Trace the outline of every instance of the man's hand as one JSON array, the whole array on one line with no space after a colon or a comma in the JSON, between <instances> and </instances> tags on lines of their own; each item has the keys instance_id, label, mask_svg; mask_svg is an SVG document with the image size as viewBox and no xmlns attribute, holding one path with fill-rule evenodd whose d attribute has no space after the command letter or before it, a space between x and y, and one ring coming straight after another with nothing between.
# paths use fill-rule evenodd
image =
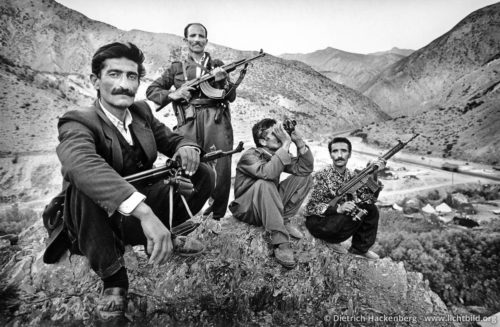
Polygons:
<instances>
[{"instance_id":1,"label":"man's hand","mask_svg":"<svg viewBox=\"0 0 500 327\"><path fill-rule=\"evenodd\" d=\"M181 87L174 91L168 94L168 96L171 100L176 101L183 99L188 102L191 98L191 92L195 90L193 87L189 87L185 85L182 85Z\"/></svg>"},{"instance_id":2,"label":"man's hand","mask_svg":"<svg viewBox=\"0 0 500 327\"><path fill-rule=\"evenodd\" d=\"M228 75L228 73L221 67L216 67L209 73L214 76L215 83L226 79Z\"/></svg>"},{"instance_id":3,"label":"man's hand","mask_svg":"<svg viewBox=\"0 0 500 327\"><path fill-rule=\"evenodd\" d=\"M160 265L164 263L173 249L170 231L166 227L153 212L150 207L143 202L141 202L132 212L133 216L138 218L141 222L141 226L146 237L147 241L147 253L151 255L148 263L153 263L156 265Z\"/></svg>"},{"instance_id":4,"label":"man's hand","mask_svg":"<svg viewBox=\"0 0 500 327\"><path fill-rule=\"evenodd\" d=\"M288 149L292 141L290 136L285 130L283 127L282 123L277 123L279 124L274 125L273 132L277 139L282 143L282 147L284 147Z\"/></svg>"},{"instance_id":5,"label":"man's hand","mask_svg":"<svg viewBox=\"0 0 500 327\"><path fill-rule=\"evenodd\" d=\"M290 135L292 142L294 142L296 146L298 151L302 154L304 154L307 148L305 147L306 145L302 135L297 129L296 127L295 129Z\"/></svg>"},{"instance_id":6,"label":"man's hand","mask_svg":"<svg viewBox=\"0 0 500 327\"><path fill-rule=\"evenodd\" d=\"M386 166L386 162L385 160L381 158L377 158L377 160L373 162L374 165L378 167L377 170L378 172L382 171L385 167Z\"/></svg>"},{"instance_id":7,"label":"man's hand","mask_svg":"<svg viewBox=\"0 0 500 327\"><path fill-rule=\"evenodd\" d=\"M198 150L193 147L189 146L183 146L177 150L172 159L175 160L179 157L181 162L182 167L185 171L188 176L192 176L197 170L200 162L200 155Z\"/></svg>"},{"instance_id":8,"label":"man's hand","mask_svg":"<svg viewBox=\"0 0 500 327\"><path fill-rule=\"evenodd\" d=\"M348 201L346 202L345 202L341 205L337 207L337 213L343 214L348 213L353 211L356 207L355 203L352 201Z\"/></svg>"}]
</instances>

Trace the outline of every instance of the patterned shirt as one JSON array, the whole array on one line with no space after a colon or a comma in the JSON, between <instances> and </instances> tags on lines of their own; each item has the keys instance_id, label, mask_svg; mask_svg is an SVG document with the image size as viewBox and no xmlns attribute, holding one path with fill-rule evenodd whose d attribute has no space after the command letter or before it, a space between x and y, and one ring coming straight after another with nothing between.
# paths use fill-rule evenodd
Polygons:
<instances>
[{"instance_id":1,"label":"patterned shirt","mask_svg":"<svg viewBox=\"0 0 500 327\"><path fill-rule=\"evenodd\" d=\"M355 175L350 170L346 168L344 173L340 173L333 165L329 165L329 166L318 172L314 176L314 186L308 202L306 206L306 216L315 215L323 216L328 207L329 202L335 198L337 190ZM366 187L362 187L355 193L359 201L366 203L374 203L379 193L374 194Z\"/></svg>"}]
</instances>

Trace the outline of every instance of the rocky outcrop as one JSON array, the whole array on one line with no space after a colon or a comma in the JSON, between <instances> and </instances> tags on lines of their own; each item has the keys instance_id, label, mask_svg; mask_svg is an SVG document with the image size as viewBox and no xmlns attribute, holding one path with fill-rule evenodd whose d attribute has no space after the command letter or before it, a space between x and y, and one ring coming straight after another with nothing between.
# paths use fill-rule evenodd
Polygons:
<instances>
[{"instance_id":1,"label":"rocky outcrop","mask_svg":"<svg viewBox=\"0 0 500 327\"><path fill-rule=\"evenodd\" d=\"M287 270L278 265L273 259L262 228L252 227L230 218L223 221L221 234L215 234L203 223L195 233L208 247L201 257L187 259L173 256L161 267L147 266L145 253L139 248L127 249L126 260L131 282L128 313L134 325L219 326L241 325L246 326L337 326L339 321L350 321L355 326L371 325L378 326L406 326L408 321L418 321L418 326L452 326L447 323L429 323L422 320L424 316L448 314L446 307L436 294L432 292L419 273L407 272L402 264L386 259L370 262L347 255L341 256L333 253L320 241L314 239L309 235L293 244L299 264L295 269ZM92 324L95 320L95 308L100 290L100 282L82 256L66 256L57 265L46 265L41 261L46 234L40 222L21 233L19 240L19 249L1 271L3 307L1 324L34 326L45 325ZM7 294L16 295L6 304Z\"/></svg>"}]
</instances>

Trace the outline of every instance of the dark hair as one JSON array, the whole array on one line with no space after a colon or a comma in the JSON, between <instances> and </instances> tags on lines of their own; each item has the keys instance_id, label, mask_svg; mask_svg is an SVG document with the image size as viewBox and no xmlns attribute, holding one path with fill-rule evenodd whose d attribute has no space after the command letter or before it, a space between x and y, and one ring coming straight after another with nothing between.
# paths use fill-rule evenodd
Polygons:
<instances>
[{"instance_id":1,"label":"dark hair","mask_svg":"<svg viewBox=\"0 0 500 327\"><path fill-rule=\"evenodd\" d=\"M349 153L351 153L352 148L352 144L351 143L347 138L343 137L334 137L328 144L328 151L331 152L331 145L335 143L346 143L348 146Z\"/></svg>"},{"instance_id":2,"label":"dark hair","mask_svg":"<svg viewBox=\"0 0 500 327\"><path fill-rule=\"evenodd\" d=\"M208 36L208 32L206 28L203 24L199 23L191 23L187 25L184 30L184 37L187 38L188 36L188 31L189 27L194 26L192 25L197 25L202 27L205 31L205 38L209 37Z\"/></svg>"},{"instance_id":3,"label":"dark hair","mask_svg":"<svg viewBox=\"0 0 500 327\"><path fill-rule=\"evenodd\" d=\"M265 118L255 124L252 128L252 132L254 141L257 147L262 147L262 146L259 141L259 139L263 139L266 135L264 135L264 131L271 127L277 123L276 120L269 118Z\"/></svg>"},{"instance_id":4,"label":"dark hair","mask_svg":"<svg viewBox=\"0 0 500 327\"><path fill-rule=\"evenodd\" d=\"M135 45L129 42L125 43L116 42L114 43L107 44L99 48L95 53L92 59L92 73L99 77L102 69L104 68L104 64L105 60L109 59L118 58L126 58L131 60L138 64L138 73L141 78L144 77L146 72L143 63L145 59L143 52Z\"/></svg>"}]
</instances>

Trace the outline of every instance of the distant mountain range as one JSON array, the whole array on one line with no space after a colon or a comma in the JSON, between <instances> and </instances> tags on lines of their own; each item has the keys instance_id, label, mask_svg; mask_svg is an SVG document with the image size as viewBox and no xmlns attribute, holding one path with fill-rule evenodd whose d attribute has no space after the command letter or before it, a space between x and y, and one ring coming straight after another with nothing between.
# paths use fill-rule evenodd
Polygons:
<instances>
[{"instance_id":1,"label":"distant mountain range","mask_svg":"<svg viewBox=\"0 0 500 327\"><path fill-rule=\"evenodd\" d=\"M308 138L321 141L340 131L356 129L367 141L385 147L394 144L394 139L415 132L423 134L409 146L408 150L430 155L462 158L481 162L498 163L500 155L500 72L500 3L481 9L467 16L447 33L417 51L396 49L364 55L329 48L305 55L287 54L280 58L269 55L253 64L238 91L239 95L232 107L232 117L237 140L251 140L250 128L260 117L295 118ZM88 81L91 56L99 46L114 41L132 41L145 52L147 75L142 82L138 98L143 98L145 87L165 69L169 62L183 56L184 47L180 36L162 33L151 33L137 30L123 31L104 23L93 20L52 0L8 0L0 3L1 20L0 26L0 82L4 87L0 97L2 128L0 132L0 154L7 155L22 152L53 152L56 144L56 118L69 109L90 103L96 94ZM210 43L207 50L225 62L247 57L253 54ZM159 117L173 126L174 121L171 108L160 111Z\"/></svg>"},{"instance_id":2,"label":"distant mountain range","mask_svg":"<svg viewBox=\"0 0 500 327\"><path fill-rule=\"evenodd\" d=\"M395 63L386 69L378 76L358 89L379 104L383 110L392 116L401 118L373 125L364 130L369 132L369 140L377 140L383 144L390 145L387 130L393 130L397 133L412 130L421 131L428 140L419 149L420 153L453 157L496 164L500 163L500 2L478 10L467 16L448 32L417 51Z\"/></svg>"},{"instance_id":3,"label":"distant mountain range","mask_svg":"<svg viewBox=\"0 0 500 327\"><path fill-rule=\"evenodd\" d=\"M365 136L367 142L387 147L394 143L396 137L415 131L422 134L417 143L410 145L410 149L427 155L459 158L482 162L500 164L500 2L471 13L449 31L426 46L415 51L394 49L367 55L354 54L330 48L307 54L284 55L281 57L302 61L336 82L355 88L375 101L383 111L396 118L380 123L375 122L364 128L359 134Z\"/></svg>"},{"instance_id":4,"label":"distant mountain range","mask_svg":"<svg viewBox=\"0 0 500 327\"><path fill-rule=\"evenodd\" d=\"M365 54L351 53L329 47L325 49L306 54L284 54L279 57L289 60L297 60L306 63L319 72L334 81L352 88L357 89L374 78L381 73L384 69L413 52L412 50L393 48L388 51Z\"/></svg>"},{"instance_id":5,"label":"distant mountain range","mask_svg":"<svg viewBox=\"0 0 500 327\"><path fill-rule=\"evenodd\" d=\"M422 48L389 67L376 78L365 84L360 90L373 99L389 114L411 114L438 107L450 102L449 93L458 88L463 88L466 76L484 68L498 56L500 51L500 2L479 10L467 16L448 32ZM464 96L466 98L474 95L479 83L490 84L482 80L471 79L467 82L472 84Z\"/></svg>"}]
</instances>

